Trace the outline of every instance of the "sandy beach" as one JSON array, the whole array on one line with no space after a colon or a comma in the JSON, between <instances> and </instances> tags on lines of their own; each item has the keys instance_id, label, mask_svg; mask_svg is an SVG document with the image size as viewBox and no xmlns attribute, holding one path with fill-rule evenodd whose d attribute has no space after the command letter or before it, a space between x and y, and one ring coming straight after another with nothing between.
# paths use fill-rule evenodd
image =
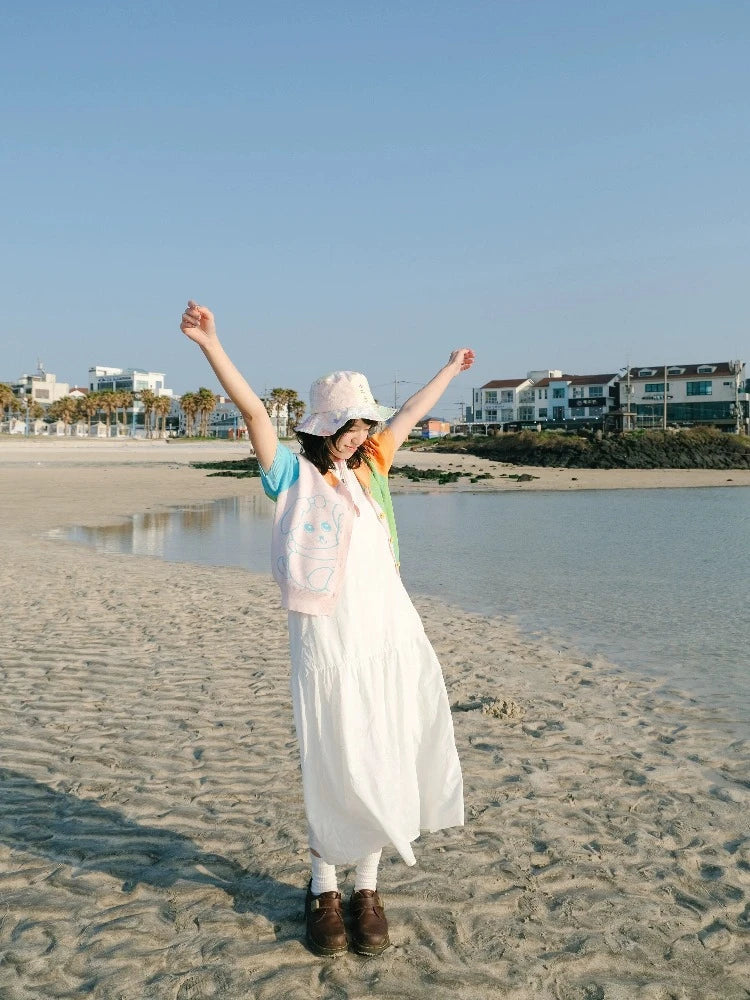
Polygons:
<instances>
[{"instance_id":1,"label":"sandy beach","mask_svg":"<svg viewBox=\"0 0 750 1000\"><path fill-rule=\"evenodd\" d=\"M3 613L0 624L0 1000L244 1000L510 998L521 1000L744 1000L750 997L750 763L747 744L720 733L691 698L667 701L654 683L558 644L520 635L511 622L485 619L426 598L414 598L444 671L466 784L466 826L419 838L414 869L385 848L380 881L394 944L381 958L318 959L303 946L303 907L308 857L288 680L286 624L272 580L237 569L165 563L156 559L99 553L50 537L51 530L70 525L114 523L134 513L260 491L259 481L209 477L189 462L245 455L240 444L4 440L0 442ZM750 485L750 470L709 472L513 469L467 456L401 453L396 463L490 472L494 478L439 489L580 489ZM520 484L507 477L520 471L540 477ZM396 489L425 488L396 479ZM342 870L345 898L352 883Z\"/></svg>"}]
</instances>

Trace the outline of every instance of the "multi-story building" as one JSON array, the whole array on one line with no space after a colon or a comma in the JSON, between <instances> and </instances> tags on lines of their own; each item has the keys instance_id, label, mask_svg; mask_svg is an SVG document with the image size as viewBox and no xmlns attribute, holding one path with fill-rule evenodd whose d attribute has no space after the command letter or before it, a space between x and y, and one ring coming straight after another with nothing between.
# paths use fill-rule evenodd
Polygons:
<instances>
[{"instance_id":1,"label":"multi-story building","mask_svg":"<svg viewBox=\"0 0 750 1000\"><path fill-rule=\"evenodd\" d=\"M210 436L227 439L242 439L247 437L247 431L245 421L239 410L229 397L221 395L216 395L216 407L209 417L209 423L208 427ZM285 438L294 433L287 406L279 402L264 400L271 420L275 430L280 438ZM184 413L180 410L178 415L180 419L179 425L180 433L185 433L185 422Z\"/></svg>"},{"instance_id":2,"label":"multi-story building","mask_svg":"<svg viewBox=\"0 0 750 1000\"><path fill-rule=\"evenodd\" d=\"M25 374L10 384L15 395L21 399L34 401L46 408L69 393L69 383L58 382L55 375L46 372L41 362L39 362L36 374Z\"/></svg>"},{"instance_id":3,"label":"multi-story building","mask_svg":"<svg viewBox=\"0 0 750 1000\"><path fill-rule=\"evenodd\" d=\"M662 365L631 367L620 379L620 409L624 426L661 426L665 424L709 424L738 430L747 429L748 405L749 394L744 362L737 360L696 364Z\"/></svg>"},{"instance_id":4,"label":"multi-story building","mask_svg":"<svg viewBox=\"0 0 750 1000\"><path fill-rule=\"evenodd\" d=\"M108 366L91 366L89 370L89 392L126 391L136 394L143 390L149 390L157 396L173 397L173 390L165 386L165 373L147 371L134 368L120 368ZM136 396L132 406L128 408L126 425L130 434L139 436L145 433L144 425L145 415L143 406ZM168 420L173 423L171 411Z\"/></svg>"},{"instance_id":5,"label":"multi-story building","mask_svg":"<svg viewBox=\"0 0 750 1000\"><path fill-rule=\"evenodd\" d=\"M124 391L136 392L147 389L153 392L158 396L173 396L173 391L165 387L165 373L153 372L132 368L125 369L106 366L94 366L89 369L89 390L93 392L108 391Z\"/></svg>"},{"instance_id":6,"label":"multi-story building","mask_svg":"<svg viewBox=\"0 0 750 1000\"><path fill-rule=\"evenodd\" d=\"M527 419L533 419L533 402L530 398L530 391L532 387L532 380L529 376L521 378L493 380L481 387L473 389L473 409L469 416L471 422L489 425L496 425L521 419L518 415L519 407L529 408L532 415Z\"/></svg>"},{"instance_id":7,"label":"multi-story building","mask_svg":"<svg viewBox=\"0 0 750 1000\"><path fill-rule=\"evenodd\" d=\"M209 436L227 439L234 439L246 437L246 427L244 419L236 405L228 397L221 395L216 395L216 408L209 417Z\"/></svg>"},{"instance_id":8,"label":"multi-story building","mask_svg":"<svg viewBox=\"0 0 750 1000\"><path fill-rule=\"evenodd\" d=\"M607 415L617 405L617 394L616 389L618 374L612 373L585 375L570 375L558 372L535 383L534 390L535 419L543 425L545 421L558 422L581 419L599 419Z\"/></svg>"}]
</instances>

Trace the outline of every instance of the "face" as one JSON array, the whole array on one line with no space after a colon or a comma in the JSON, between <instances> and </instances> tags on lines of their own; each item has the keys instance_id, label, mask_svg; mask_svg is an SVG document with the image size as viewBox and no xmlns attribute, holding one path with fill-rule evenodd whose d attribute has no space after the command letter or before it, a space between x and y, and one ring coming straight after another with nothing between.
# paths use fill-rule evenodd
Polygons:
<instances>
[{"instance_id":1,"label":"face","mask_svg":"<svg viewBox=\"0 0 750 1000\"><path fill-rule=\"evenodd\" d=\"M328 447L333 460L348 460L367 438L371 427L367 422L358 419L354 421L353 426L335 440L331 438L328 443Z\"/></svg>"}]
</instances>

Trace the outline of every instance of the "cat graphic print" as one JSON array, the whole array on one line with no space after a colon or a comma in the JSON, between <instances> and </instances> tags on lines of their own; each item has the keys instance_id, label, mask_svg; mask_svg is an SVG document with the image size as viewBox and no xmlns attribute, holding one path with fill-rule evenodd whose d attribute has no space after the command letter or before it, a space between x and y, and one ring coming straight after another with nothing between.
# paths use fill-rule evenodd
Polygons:
<instances>
[{"instance_id":1,"label":"cat graphic print","mask_svg":"<svg viewBox=\"0 0 750 1000\"><path fill-rule=\"evenodd\" d=\"M324 495L318 494L311 497L300 498L285 512L280 522L280 529L284 544L285 554L278 558L278 568L280 573L299 587L316 592L327 592L336 565L343 511L341 503L331 504Z\"/></svg>"}]
</instances>

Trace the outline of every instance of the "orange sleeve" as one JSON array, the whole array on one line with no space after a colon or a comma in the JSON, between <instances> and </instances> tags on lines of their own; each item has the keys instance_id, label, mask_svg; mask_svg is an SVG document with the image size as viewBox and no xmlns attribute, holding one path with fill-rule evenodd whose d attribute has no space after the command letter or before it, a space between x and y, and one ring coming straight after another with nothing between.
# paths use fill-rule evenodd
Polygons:
<instances>
[{"instance_id":1,"label":"orange sleeve","mask_svg":"<svg viewBox=\"0 0 750 1000\"><path fill-rule=\"evenodd\" d=\"M390 429L387 426L384 430L374 435L367 440L367 448L368 454L376 470L383 475L387 475L393 463L395 455L395 440Z\"/></svg>"}]
</instances>

